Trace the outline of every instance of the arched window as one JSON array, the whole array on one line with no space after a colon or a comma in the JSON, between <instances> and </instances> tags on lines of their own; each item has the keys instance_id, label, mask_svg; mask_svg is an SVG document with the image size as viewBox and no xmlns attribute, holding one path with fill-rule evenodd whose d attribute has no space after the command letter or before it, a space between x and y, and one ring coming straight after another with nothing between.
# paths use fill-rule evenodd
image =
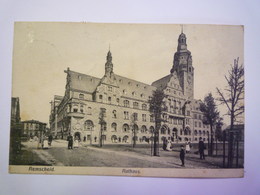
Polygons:
<instances>
[{"instance_id":1,"label":"arched window","mask_svg":"<svg viewBox=\"0 0 260 195\"><path fill-rule=\"evenodd\" d=\"M112 104L111 103L111 99L113 98L109 97L108 98L108 103Z\"/></svg>"},{"instance_id":2,"label":"arched window","mask_svg":"<svg viewBox=\"0 0 260 195\"><path fill-rule=\"evenodd\" d=\"M133 131L138 132L139 128L138 129L138 125L134 124L133 127Z\"/></svg>"},{"instance_id":3,"label":"arched window","mask_svg":"<svg viewBox=\"0 0 260 195\"><path fill-rule=\"evenodd\" d=\"M123 127L123 132L129 132L129 125L128 124L124 124Z\"/></svg>"},{"instance_id":4,"label":"arched window","mask_svg":"<svg viewBox=\"0 0 260 195\"><path fill-rule=\"evenodd\" d=\"M207 135L206 134L205 130L204 132L203 130L203 136Z\"/></svg>"},{"instance_id":5,"label":"arched window","mask_svg":"<svg viewBox=\"0 0 260 195\"><path fill-rule=\"evenodd\" d=\"M166 132L167 132L169 128L166 127L168 126L163 125L161 129L161 134L166 134Z\"/></svg>"},{"instance_id":6,"label":"arched window","mask_svg":"<svg viewBox=\"0 0 260 195\"><path fill-rule=\"evenodd\" d=\"M116 123L112 123L111 125L112 131L117 131L117 124Z\"/></svg>"},{"instance_id":7,"label":"arched window","mask_svg":"<svg viewBox=\"0 0 260 195\"><path fill-rule=\"evenodd\" d=\"M112 135L111 138L112 143L117 143L117 136L116 135Z\"/></svg>"},{"instance_id":8,"label":"arched window","mask_svg":"<svg viewBox=\"0 0 260 195\"><path fill-rule=\"evenodd\" d=\"M80 105L80 112L83 113L84 111L84 106L82 105Z\"/></svg>"},{"instance_id":9,"label":"arched window","mask_svg":"<svg viewBox=\"0 0 260 195\"><path fill-rule=\"evenodd\" d=\"M79 94L79 99L84 99L84 94Z\"/></svg>"},{"instance_id":10,"label":"arched window","mask_svg":"<svg viewBox=\"0 0 260 195\"><path fill-rule=\"evenodd\" d=\"M133 102L133 108L138 109L139 106L138 102Z\"/></svg>"},{"instance_id":11,"label":"arched window","mask_svg":"<svg viewBox=\"0 0 260 195\"><path fill-rule=\"evenodd\" d=\"M144 124L141 128L141 132L143 133L147 132L147 129L145 125Z\"/></svg>"},{"instance_id":12,"label":"arched window","mask_svg":"<svg viewBox=\"0 0 260 195\"><path fill-rule=\"evenodd\" d=\"M86 122L85 120L85 125L84 126L85 130L90 131L92 131L94 126L93 122L91 120L87 120Z\"/></svg>"},{"instance_id":13,"label":"arched window","mask_svg":"<svg viewBox=\"0 0 260 195\"><path fill-rule=\"evenodd\" d=\"M195 136L197 136L197 130L195 130L194 133Z\"/></svg>"},{"instance_id":14,"label":"arched window","mask_svg":"<svg viewBox=\"0 0 260 195\"><path fill-rule=\"evenodd\" d=\"M199 132L199 136L203 135L202 134L200 129Z\"/></svg>"},{"instance_id":15,"label":"arched window","mask_svg":"<svg viewBox=\"0 0 260 195\"><path fill-rule=\"evenodd\" d=\"M154 127L152 125L149 129L149 133L153 134L154 132Z\"/></svg>"}]
</instances>

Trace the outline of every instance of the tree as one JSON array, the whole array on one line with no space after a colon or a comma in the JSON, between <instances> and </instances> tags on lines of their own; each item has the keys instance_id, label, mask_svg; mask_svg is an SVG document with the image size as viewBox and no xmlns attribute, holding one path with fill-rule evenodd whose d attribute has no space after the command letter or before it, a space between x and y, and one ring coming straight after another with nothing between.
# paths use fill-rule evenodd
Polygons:
<instances>
[{"instance_id":1,"label":"tree","mask_svg":"<svg viewBox=\"0 0 260 195\"><path fill-rule=\"evenodd\" d=\"M137 130L139 129L136 128L137 114L138 113L133 113L131 116L131 124L133 136L132 141L133 139L133 148L135 148L137 139Z\"/></svg>"},{"instance_id":2,"label":"tree","mask_svg":"<svg viewBox=\"0 0 260 195\"><path fill-rule=\"evenodd\" d=\"M99 139L100 141L99 142L101 148L103 144L103 133L106 127L106 123L105 119L106 113L106 109L104 108L100 108L99 119L99 124L101 125L100 132L100 139Z\"/></svg>"},{"instance_id":3,"label":"tree","mask_svg":"<svg viewBox=\"0 0 260 195\"><path fill-rule=\"evenodd\" d=\"M228 167L232 167L233 155L233 136L234 124L237 120L238 117L244 113L244 69L243 65L238 65L239 58L235 59L234 58L234 63L235 64L231 65L231 70L228 71L228 76L224 76L228 84L224 90L224 92L222 91L218 88L216 88L218 93L220 97L219 98L220 103L226 105L228 111L227 113L230 117L230 127L228 133Z\"/></svg>"},{"instance_id":4,"label":"tree","mask_svg":"<svg viewBox=\"0 0 260 195\"><path fill-rule=\"evenodd\" d=\"M165 97L165 95L163 91L158 89L156 89L153 93L152 97L149 100L149 109L150 113L154 116L155 125L154 136L154 149L153 154L154 156L158 156L159 154L159 131L161 126L161 122L163 121L162 117L162 113L165 109L165 102L163 101Z\"/></svg>"},{"instance_id":5,"label":"tree","mask_svg":"<svg viewBox=\"0 0 260 195\"><path fill-rule=\"evenodd\" d=\"M216 124L216 130L215 134L216 140L223 141L223 134L222 130L223 122L222 123L223 119L223 118L220 117L217 121Z\"/></svg>"},{"instance_id":6,"label":"tree","mask_svg":"<svg viewBox=\"0 0 260 195\"><path fill-rule=\"evenodd\" d=\"M234 62L233 67L231 64L231 69L228 73L228 76L225 76L228 86L223 90L227 93L225 93L218 88L216 88L218 93L220 97L217 99L221 102L219 103L226 105L228 111L227 115L231 116L230 117L230 128L232 131L235 122L238 116L244 113L244 102L243 104L244 96L244 69L243 65L238 65L239 58L235 59L234 58Z\"/></svg>"},{"instance_id":7,"label":"tree","mask_svg":"<svg viewBox=\"0 0 260 195\"><path fill-rule=\"evenodd\" d=\"M210 141L209 155L212 155L213 153L213 128L216 124L216 123L219 118L219 112L218 112L214 97L213 97L211 93L210 93L204 98L204 102L200 104L200 109L203 113L203 123L207 125L210 125L210 140L207 141Z\"/></svg>"}]
</instances>

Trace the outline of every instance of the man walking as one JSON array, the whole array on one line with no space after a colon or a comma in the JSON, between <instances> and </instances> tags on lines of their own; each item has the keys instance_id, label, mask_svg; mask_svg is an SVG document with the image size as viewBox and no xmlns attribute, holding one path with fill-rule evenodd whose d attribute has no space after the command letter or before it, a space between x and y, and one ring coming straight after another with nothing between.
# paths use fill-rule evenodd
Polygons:
<instances>
[{"instance_id":1,"label":"man walking","mask_svg":"<svg viewBox=\"0 0 260 195\"><path fill-rule=\"evenodd\" d=\"M205 147L204 142L203 143L201 136L199 139L199 147L200 159L205 159L205 156L204 151Z\"/></svg>"},{"instance_id":2,"label":"man walking","mask_svg":"<svg viewBox=\"0 0 260 195\"><path fill-rule=\"evenodd\" d=\"M182 163L181 167L182 165L184 168L185 164L185 160L184 162L185 158L185 152L183 144L182 146L181 144L180 157Z\"/></svg>"},{"instance_id":3,"label":"man walking","mask_svg":"<svg viewBox=\"0 0 260 195\"><path fill-rule=\"evenodd\" d=\"M73 138L69 132L68 138L67 136L68 145L68 149L73 149Z\"/></svg>"}]
</instances>

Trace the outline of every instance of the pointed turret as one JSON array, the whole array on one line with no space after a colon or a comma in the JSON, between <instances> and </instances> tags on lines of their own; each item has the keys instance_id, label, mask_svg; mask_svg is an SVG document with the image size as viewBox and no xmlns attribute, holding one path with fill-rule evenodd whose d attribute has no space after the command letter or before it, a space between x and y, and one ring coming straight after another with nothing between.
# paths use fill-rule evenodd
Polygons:
<instances>
[{"instance_id":1,"label":"pointed turret","mask_svg":"<svg viewBox=\"0 0 260 195\"><path fill-rule=\"evenodd\" d=\"M110 76L111 76L112 73L113 75L113 66L112 59L112 55L110 51L110 49L107 54L107 59L106 57L107 60L105 66L105 75Z\"/></svg>"}]
</instances>

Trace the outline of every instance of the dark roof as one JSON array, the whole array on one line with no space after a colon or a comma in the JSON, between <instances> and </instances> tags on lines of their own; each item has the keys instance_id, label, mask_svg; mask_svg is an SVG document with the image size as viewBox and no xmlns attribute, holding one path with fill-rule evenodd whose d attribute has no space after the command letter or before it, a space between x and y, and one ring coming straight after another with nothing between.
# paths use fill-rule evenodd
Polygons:
<instances>
[{"instance_id":1,"label":"dark roof","mask_svg":"<svg viewBox=\"0 0 260 195\"><path fill-rule=\"evenodd\" d=\"M89 93L93 93L100 82L101 79L91 76L76 72L72 71L69 71L70 75L71 84L70 85L71 89L84 91Z\"/></svg>"},{"instance_id":2,"label":"dark roof","mask_svg":"<svg viewBox=\"0 0 260 195\"><path fill-rule=\"evenodd\" d=\"M152 83L152 86L154 86L160 89L162 89L166 87L168 82L170 81L172 75L170 74Z\"/></svg>"}]
</instances>

